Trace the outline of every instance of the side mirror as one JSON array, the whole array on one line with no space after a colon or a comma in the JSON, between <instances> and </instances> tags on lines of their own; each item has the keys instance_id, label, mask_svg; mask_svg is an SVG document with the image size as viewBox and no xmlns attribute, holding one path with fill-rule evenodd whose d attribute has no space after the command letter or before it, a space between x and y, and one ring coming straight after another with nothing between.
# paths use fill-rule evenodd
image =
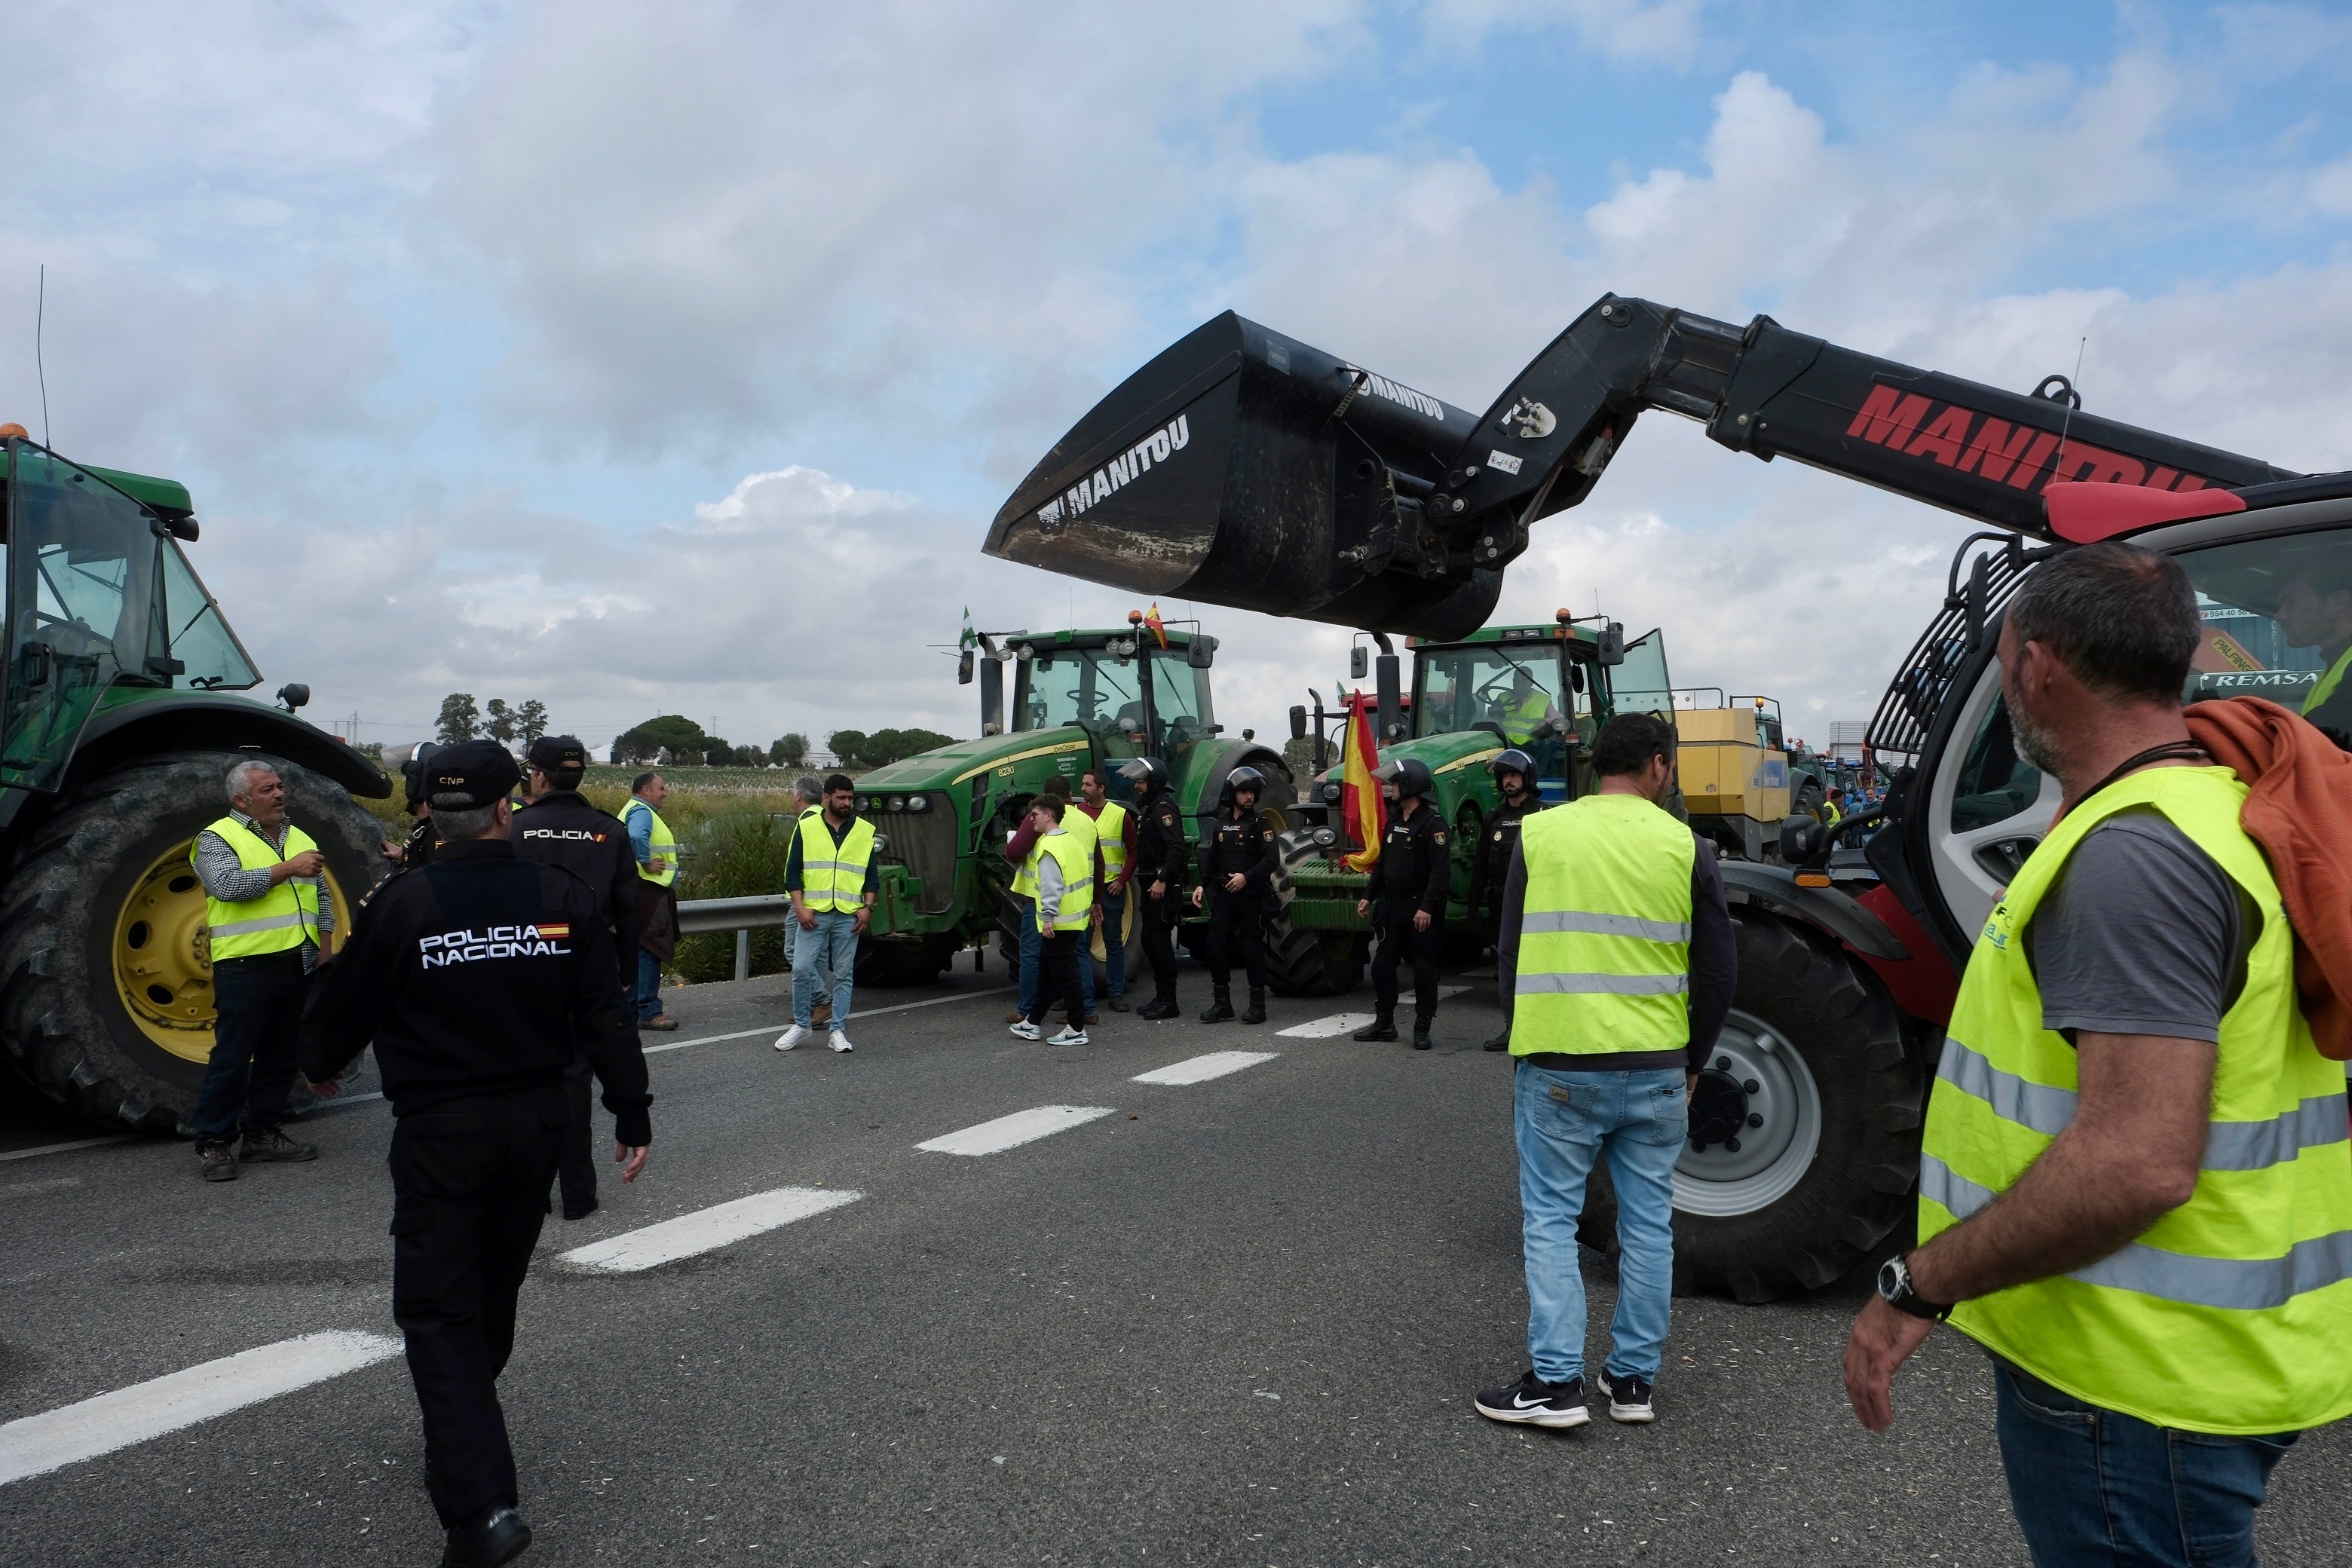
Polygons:
<instances>
[{"instance_id":1,"label":"side mirror","mask_svg":"<svg viewBox=\"0 0 2352 1568\"><path fill-rule=\"evenodd\" d=\"M1597 637L1597 662L1603 667L1622 666L1624 662L1625 649L1622 624L1612 621L1602 626Z\"/></svg>"},{"instance_id":2,"label":"side mirror","mask_svg":"<svg viewBox=\"0 0 2352 1568\"><path fill-rule=\"evenodd\" d=\"M1308 734L1307 710L1304 705L1294 705L1288 710L1292 740L1305 740Z\"/></svg>"},{"instance_id":3,"label":"side mirror","mask_svg":"<svg viewBox=\"0 0 2352 1568\"><path fill-rule=\"evenodd\" d=\"M1810 816L1795 815L1785 819L1780 829L1780 848L1782 860L1789 865L1801 865L1811 861L1822 848L1827 828Z\"/></svg>"},{"instance_id":4,"label":"side mirror","mask_svg":"<svg viewBox=\"0 0 2352 1568\"><path fill-rule=\"evenodd\" d=\"M288 683L274 695L283 703L289 713L309 703L311 696L310 689L304 683Z\"/></svg>"},{"instance_id":5,"label":"side mirror","mask_svg":"<svg viewBox=\"0 0 2352 1568\"><path fill-rule=\"evenodd\" d=\"M1197 635L1188 643L1187 664L1192 668L1205 669L1213 667L1215 645L1215 638Z\"/></svg>"},{"instance_id":6,"label":"side mirror","mask_svg":"<svg viewBox=\"0 0 2352 1568\"><path fill-rule=\"evenodd\" d=\"M1349 676L1351 679L1361 680L1368 677L1370 668L1370 653L1367 647L1360 644L1350 647Z\"/></svg>"},{"instance_id":7,"label":"side mirror","mask_svg":"<svg viewBox=\"0 0 2352 1568\"><path fill-rule=\"evenodd\" d=\"M971 648L960 651L958 668L958 684L971 684L975 678L975 652Z\"/></svg>"}]
</instances>

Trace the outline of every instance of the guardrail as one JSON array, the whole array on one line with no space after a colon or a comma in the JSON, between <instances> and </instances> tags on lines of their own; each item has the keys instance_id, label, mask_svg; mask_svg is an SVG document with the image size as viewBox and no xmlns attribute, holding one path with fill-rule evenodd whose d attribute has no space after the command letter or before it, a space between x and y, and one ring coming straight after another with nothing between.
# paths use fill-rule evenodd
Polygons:
<instances>
[{"instance_id":1,"label":"guardrail","mask_svg":"<svg viewBox=\"0 0 2352 1568\"><path fill-rule=\"evenodd\" d=\"M755 929L780 928L791 924L794 920L790 894L773 894L679 901L677 905L680 935L707 934L732 931L735 934L734 980L749 979L751 931Z\"/></svg>"}]
</instances>

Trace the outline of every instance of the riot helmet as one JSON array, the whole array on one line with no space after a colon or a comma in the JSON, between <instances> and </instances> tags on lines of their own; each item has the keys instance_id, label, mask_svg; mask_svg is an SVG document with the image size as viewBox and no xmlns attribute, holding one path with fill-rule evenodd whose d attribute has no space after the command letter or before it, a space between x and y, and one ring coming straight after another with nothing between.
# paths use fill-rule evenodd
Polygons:
<instances>
[{"instance_id":1,"label":"riot helmet","mask_svg":"<svg viewBox=\"0 0 2352 1568\"><path fill-rule=\"evenodd\" d=\"M1535 763L1528 753L1517 748L1511 748L1499 752L1488 764L1488 771L1500 789L1503 774L1514 772L1520 776L1523 794L1536 794L1538 774Z\"/></svg>"},{"instance_id":2,"label":"riot helmet","mask_svg":"<svg viewBox=\"0 0 2352 1568\"><path fill-rule=\"evenodd\" d=\"M1167 788L1167 773L1164 764L1159 759L1149 757L1137 757L1127 762L1118 769L1119 776L1136 784L1145 792L1157 792Z\"/></svg>"},{"instance_id":3,"label":"riot helmet","mask_svg":"<svg viewBox=\"0 0 2352 1568\"><path fill-rule=\"evenodd\" d=\"M1387 762L1375 771L1374 777L1383 784L1395 783L1400 799L1429 796L1433 789L1433 778L1427 765L1418 759L1410 758Z\"/></svg>"},{"instance_id":4,"label":"riot helmet","mask_svg":"<svg viewBox=\"0 0 2352 1568\"><path fill-rule=\"evenodd\" d=\"M1265 782L1264 774L1255 767L1245 765L1234 769L1228 775L1223 787L1223 797L1228 804L1234 803L1243 792L1249 791L1264 797Z\"/></svg>"},{"instance_id":5,"label":"riot helmet","mask_svg":"<svg viewBox=\"0 0 2352 1568\"><path fill-rule=\"evenodd\" d=\"M433 743L421 742L416 743L401 764L406 809L412 816L428 802L432 787L425 771L431 757L443 748Z\"/></svg>"}]
</instances>

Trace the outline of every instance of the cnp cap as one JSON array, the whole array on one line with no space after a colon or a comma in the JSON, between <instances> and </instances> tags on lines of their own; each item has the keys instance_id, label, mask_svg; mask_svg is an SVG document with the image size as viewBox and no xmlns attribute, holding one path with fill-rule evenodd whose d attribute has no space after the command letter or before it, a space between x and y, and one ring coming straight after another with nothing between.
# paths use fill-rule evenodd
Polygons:
<instances>
[{"instance_id":1,"label":"cnp cap","mask_svg":"<svg viewBox=\"0 0 2352 1568\"><path fill-rule=\"evenodd\" d=\"M439 750L426 761L431 805L437 810L466 811L488 807L506 797L520 780L520 770L506 748L495 740L480 739Z\"/></svg>"},{"instance_id":2,"label":"cnp cap","mask_svg":"<svg viewBox=\"0 0 2352 1568\"><path fill-rule=\"evenodd\" d=\"M581 740L572 736L542 736L532 741L527 749L526 759L530 766L542 772L551 773L561 771L581 771L588 764L587 750Z\"/></svg>"}]
</instances>

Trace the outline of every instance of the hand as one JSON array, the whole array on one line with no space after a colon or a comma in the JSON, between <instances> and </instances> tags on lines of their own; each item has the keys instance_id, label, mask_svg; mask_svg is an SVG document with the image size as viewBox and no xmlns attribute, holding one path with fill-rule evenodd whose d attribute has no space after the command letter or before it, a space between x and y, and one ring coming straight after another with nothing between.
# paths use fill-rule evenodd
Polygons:
<instances>
[{"instance_id":1,"label":"hand","mask_svg":"<svg viewBox=\"0 0 2352 1568\"><path fill-rule=\"evenodd\" d=\"M381 853L383 858L397 864L404 859L405 846L387 839L381 842Z\"/></svg>"},{"instance_id":2,"label":"hand","mask_svg":"<svg viewBox=\"0 0 2352 1568\"><path fill-rule=\"evenodd\" d=\"M1162 898L1166 890L1166 884L1164 879L1155 879L1147 889L1149 897L1154 900L1159 900Z\"/></svg>"},{"instance_id":3,"label":"hand","mask_svg":"<svg viewBox=\"0 0 2352 1568\"><path fill-rule=\"evenodd\" d=\"M645 1168L649 1153L649 1146L631 1146L616 1143L614 1160L622 1165L621 1177L625 1183L633 1183Z\"/></svg>"},{"instance_id":4,"label":"hand","mask_svg":"<svg viewBox=\"0 0 2352 1568\"><path fill-rule=\"evenodd\" d=\"M871 906L863 906L857 910L854 922L854 933L860 936L866 934L870 925L872 910Z\"/></svg>"},{"instance_id":5,"label":"hand","mask_svg":"<svg viewBox=\"0 0 2352 1568\"><path fill-rule=\"evenodd\" d=\"M1696 1073L1693 1071L1685 1071L1685 1093L1686 1102L1691 1096L1695 1095Z\"/></svg>"},{"instance_id":6,"label":"hand","mask_svg":"<svg viewBox=\"0 0 2352 1568\"><path fill-rule=\"evenodd\" d=\"M669 858L663 856L654 856L646 862L647 868L653 873L657 876L667 871L669 867Z\"/></svg>"},{"instance_id":7,"label":"hand","mask_svg":"<svg viewBox=\"0 0 2352 1568\"><path fill-rule=\"evenodd\" d=\"M1095 928L1101 928L1104 922L1104 911L1102 906L1098 904L1093 907L1090 912L1090 925Z\"/></svg>"},{"instance_id":8,"label":"hand","mask_svg":"<svg viewBox=\"0 0 2352 1568\"><path fill-rule=\"evenodd\" d=\"M814 910L803 909L795 911L795 917L801 930L814 931L817 926L817 919Z\"/></svg>"},{"instance_id":9,"label":"hand","mask_svg":"<svg viewBox=\"0 0 2352 1568\"><path fill-rule=\"evenodd\" d=\"M1203 900L1204 889L1196 886L1191 896L1191 901L1195 908L1201 907Z\"/></svg>"},{"instance_id":10,"label":"hand","mask_svg":"<svg viewBox=\"0 0 2352 1568\"><path fill-rule=\"evenodd\" d=\"M1862 1425L1873 1432L1885 1432L1892 1424L1891 1386L1895 1373L1925 1340L1935 1325L1932 1321L1899 1311L1874 1295L1854 1321L1843 1361L1843 1379L1850 1403Z\"/></svg>"},{"instance_id":11,"label":"hand","mask_svg":"<svg viewBox=\"0 0 2352 1568\"><path fill-rule=\"evenodd\" d=\"M322 852L310 849L291 857L281 863L282 879L316 877L325 868Z\"/></svg>"},{"instance_id":12,"label":"hand","mask_svg":"<svg viewBox=\"0 0 2352 1568\"><path fill-rule=\"evenodd\" d=\"M320 1100L331 1099L339 1094L342 1086L342 1080L339 1076L321 1081L308 1082L308 1087L312 1094Z\"/></svg>"},{"instance_id":13,"label":"hand","mask_svg":"<svg viewBox=\"0 0 2352 1568\"><path fill-rule=\"evenodd\" d=\"M1238 893L1244 890L1246 885L1246 875L1240 873L1234 873L1227 877L1224 886L1228 892Z\"/></svg>"},{"instance_id":14,"label":"hand","mask_svg":"<svg viewBox=\"0 0 2352 1568\"><path fill-rule=\"evenodd\" d=\"M1430 929L1433 917L1429 910L1417 910L1414 915L1412 924L1416 932L1425 932Z\"/></svg>"},{"instance_id":15,"label":"hand","mask_svg":"<svg viewBox=\"0 0 2352 1568\"><path fill-rule=\"evenodd\" d=\"M1043 937L1051 938L1055 934L1055 923L1050 920L1041 920L1039 923L1040 932Z\"/></svg>"},{"instance_id":16,"label":"hand","mask_svg":"<svg viewBox=\"0 0 2352 1568\"><path fill-rule=\"evenodd\" d=\"M1369 899L1360 899L1356 904L1356 912L1359 918L1368 917L1370 906Z\"/></svg>"}]
</instances>

